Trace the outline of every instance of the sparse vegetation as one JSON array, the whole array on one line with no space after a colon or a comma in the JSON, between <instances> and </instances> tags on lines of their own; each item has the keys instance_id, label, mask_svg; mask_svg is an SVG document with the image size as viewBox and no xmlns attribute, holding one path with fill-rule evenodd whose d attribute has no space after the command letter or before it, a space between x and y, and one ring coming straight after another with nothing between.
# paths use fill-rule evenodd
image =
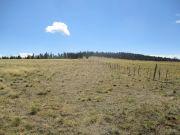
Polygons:
<instances>
[{"instance_id":1,"label":"sparse vegetation","mask_svg":"<svg viewBox=\"0 0 180 135\"><path fill-rule=\"evenodd\" d=\"M22 120L18 117L15 117L12 121L12 125L11 123L12 127L18 127L20 125L21 121Z\"/></svg>"},{"instance_id":2,"label":"sparse vegetation","mask_svg":"<svg viewBox=\"0 0 180 135\"><path fill-rule=\"evenodd\" d=\"M33 104L30 109L31 109L29 114L32 115L33 115L37 114L38 110L39 112L40 110L38 106Z\"/></svg>"},{"instance_id":3,"label":"sparse vegetation","mask_svg":"<svg viewBox=\"0 0 180 135\"><path fill-rule=\"evenodd\" d=\"M176 62L165 62L122 60L106 58L88 57L88 59L76 59L72 60L68 59L55 60L25 60L21 59L17 60L0 60L0 109L0 134L65 134L70 135L75 134L86 135L126 135L130 134L137 135L141 134L162 135L178 135L180 131L179 123L180 119L180 63Z\"/></svg>"}]
</instances>

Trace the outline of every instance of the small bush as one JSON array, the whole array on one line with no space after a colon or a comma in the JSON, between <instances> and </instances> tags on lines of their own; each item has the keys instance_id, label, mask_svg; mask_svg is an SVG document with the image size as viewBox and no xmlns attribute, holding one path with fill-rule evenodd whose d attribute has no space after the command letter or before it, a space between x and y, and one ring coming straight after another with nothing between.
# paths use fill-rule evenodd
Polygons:
<instances>
[{"instance_id":1,"label":"small bush","mask_svg":"<svg viewBox=\"0 0 180 135\"><path fill-rule=\"evenodd\" d=\"M30 115L36 115L38 111L39 112L40 111L39 107L34 105L31 107Z\"/></svg>"},{"instance_id":2,"label":"small bush","mask_svg":"<svg viewBox=\"0 0 180 135\"><path fill-rule=\"evenodd\" d=\"M22 120L18 117L17 117L12 120L12 124L10 124L14 127L18 127L20 125L21 121Z\"/></svg>"},{"instance_id":3,"label":"small bush","mask_svg":"<svg viewBox=\"0 0 180 135\"><path fill-rule=\"evenodd\" d=\"M32 84L26 84L25 87L32 87Z\"/></svg>"},{"instance_id":4,"label":"small bush","mask_svg":"<svg viewBox=\"0 0 180 135\"><path fill-rule=\"evenodd\" d=\"M5 87L3 83L0 83L0 90L6 89L5 88Z\"/></svg>"},{"instance_id":5,"label":"small bush","mask_svg":"<svg viewBox=\"0 0 180 135\"><path fill-rule=\"evenodd\" d=\"M5 87L4 86L0 86L0 90L3 90Z\"/></svg>"}]
</instances>

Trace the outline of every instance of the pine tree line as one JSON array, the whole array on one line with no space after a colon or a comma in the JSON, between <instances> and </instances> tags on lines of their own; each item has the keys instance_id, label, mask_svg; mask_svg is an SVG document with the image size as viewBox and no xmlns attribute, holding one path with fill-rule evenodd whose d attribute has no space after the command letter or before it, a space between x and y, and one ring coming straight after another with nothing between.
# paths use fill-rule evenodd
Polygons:
<instances>
[{"instance_id":1,"label":"pine tree line","mask_svg":"<svg viewBox=\"0 0 180 135\"><path fill-rule=\"evenodd\" d=\"M47 53L41 53L37 55L30 55L24 58L23 58L20 56L12 56L8 57L6 56L2 56L1 59L76 59L87 58L91 56L101 57L112 58L124 59L137 60L142 60L159 61L180 61L179 59L175 58L169 58L161 57L151 56L139 54L130 53L120 52L114 53L116 52L81 52L73 53L75 52L61 53L55 54L45 52Z\"/></svg>"}]
</instances>

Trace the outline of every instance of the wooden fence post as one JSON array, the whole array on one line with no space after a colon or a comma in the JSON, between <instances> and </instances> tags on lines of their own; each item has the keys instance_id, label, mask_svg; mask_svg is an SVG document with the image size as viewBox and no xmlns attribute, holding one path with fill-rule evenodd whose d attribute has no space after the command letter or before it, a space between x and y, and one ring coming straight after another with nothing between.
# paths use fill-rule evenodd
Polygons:
<instances>
[{"instance_id":1,"label":"wooden fence post","mask_svg":"<svg viewBox=\"0 0 180 135\"><path fill-rule=\"evenodd\" d=\"M158 77L160 81L161 72L159 68L158 73Z\"/></svg>"},{"instance_id":2,"label":"wooden fence post","mask_svg":"<svg viewBox=\"0 0 180 135\"><path fill-rule=\"evenodd\" d=\"M156 63L154 71L153 80L155 80L156 73L157 69L157 65Z\"/></svg>"},{"instance_id":3,"label":"wooden fence post","mask_svg":"<svg viewBox=\"0 0 180 135\"><path fill-rule=\"evenodd\" d=\"M166 79L165 77L166 81L168 77L168 72L169 72L167 68L166 73Z\"/></svg>"}]
</instances>

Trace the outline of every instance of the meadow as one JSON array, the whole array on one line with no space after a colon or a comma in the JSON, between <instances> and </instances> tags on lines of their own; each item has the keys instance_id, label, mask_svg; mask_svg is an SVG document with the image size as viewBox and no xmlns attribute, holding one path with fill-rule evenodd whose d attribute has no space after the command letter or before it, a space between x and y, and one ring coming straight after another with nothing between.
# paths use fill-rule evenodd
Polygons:
<instances>
[{"instance_id":1,"label":"meadow","mask_svg":"<svg viewBox=\"0 0 180 135\"><path fill-rule=\"evenodd\" d=\"M76 59L72 60L68 59L32 60L33 59L7 60L0 60L0 135L24 135L28 134L57 135L130 135L178 135L180 132L180 62L166 62L122 60L116 59L92 57L88 59Z\"/></svg>"}]
</instances>

